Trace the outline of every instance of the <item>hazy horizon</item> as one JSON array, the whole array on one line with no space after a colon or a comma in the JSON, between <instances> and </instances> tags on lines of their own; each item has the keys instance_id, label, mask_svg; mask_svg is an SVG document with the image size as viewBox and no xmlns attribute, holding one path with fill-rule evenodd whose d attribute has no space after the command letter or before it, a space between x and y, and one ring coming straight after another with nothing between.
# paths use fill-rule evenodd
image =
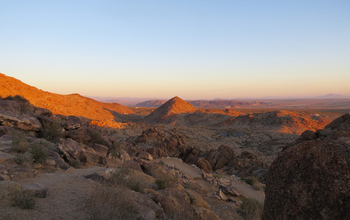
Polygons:
<instances>
[{"instance_id":1,"label":"hazy horizon","mask_svg":"<svg viewBox=\"0 0 350 220\"><path fill-rule=\"evenodd\" d=\"M43 90L60 94L78 93L90 97L119 97L168 99L177 96L187 100L202 99L261 99L265 97L297 98L322 96L332 93L350 97L350 41L349 11L350 1L306 1L280 2L276 1L246 2L222 1L218 2L200 1L182 1L172 2L154 1L148 2L116 1L0 1L0 26L3 31L0 37L0 72Z\"/></svg>"}]
</instances>

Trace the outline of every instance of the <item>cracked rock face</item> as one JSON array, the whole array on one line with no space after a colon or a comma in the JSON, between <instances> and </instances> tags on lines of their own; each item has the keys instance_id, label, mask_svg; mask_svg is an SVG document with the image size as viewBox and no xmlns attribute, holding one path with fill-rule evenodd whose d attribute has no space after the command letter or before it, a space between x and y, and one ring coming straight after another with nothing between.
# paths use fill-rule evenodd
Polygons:
<instances>
[{"instance_id":1,"label":"cracked rock face","mask_svg":"<svg viewBox=\"0 0 350 220\"><path fill-rule=\"evenodd\" d=\"M350 120L349 113L337 119L324 129L316 132L312 139L308 138L303 140L299 140L299 143L282 151L270 167L266 186L266 196L263 219L350 219Z\"/></svg>"}]
</instances>

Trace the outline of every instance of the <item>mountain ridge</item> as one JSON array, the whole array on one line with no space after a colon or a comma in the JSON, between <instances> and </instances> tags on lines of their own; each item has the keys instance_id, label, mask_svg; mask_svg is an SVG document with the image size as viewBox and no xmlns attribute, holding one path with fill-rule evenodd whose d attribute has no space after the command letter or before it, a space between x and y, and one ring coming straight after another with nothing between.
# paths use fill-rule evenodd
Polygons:
<instances>
[{"instance_id":1,"label":"mountain ridge","mask_svg":"<svg viewBox=\"0 0 350 220\"><path fill-rule=\"evenodd\" d=\"M25 98L32 104L39 107L49 109L53 114L70 115L85 117L91 119L101 121L114 121L114 116L110 111L116 112L122 114L131 114L135 112L128 108L117 103L102 103L90 98L88 98L76 93L67 95L62 95L48 92L26 84L19 80L15 78L7 76L4 74L0 73L0 96L4 97L11 96L19 95Z\"/></svg>"}]
</instances>

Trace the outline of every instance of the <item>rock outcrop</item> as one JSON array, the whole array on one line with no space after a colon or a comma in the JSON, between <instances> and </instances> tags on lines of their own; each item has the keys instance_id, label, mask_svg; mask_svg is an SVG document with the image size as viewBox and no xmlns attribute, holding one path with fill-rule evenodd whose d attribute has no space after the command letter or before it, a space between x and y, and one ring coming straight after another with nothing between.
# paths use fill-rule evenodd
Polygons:
<instances>
[{"instance_id":1,"label":"rock outcrop","mask_svg":"<svg viewBox=\"0 0 350 220\"><path fill-rule=\"evenodd\" d=\"M185 153L186 149L186 141L184 135L178 134L175 130L169 131L161 131L156 128L150 128L142 133L135 141L137 145L141 148L146 148L146 151L156 158L166 156L177 157L181 156ZM157 148L160 150L150 149L152 148Z\"/></svg>"},{"instance_id":2,"label":"rock outcrop","mask_svg":"<svg viewBox=\"0 0 350 220\"><path fill-rule=\"evenodd\" d=\"M336 119L322 130L317 131L313 134L310 132L304 133L294 146L284 149L274 161L269 170L266 185L266 197L264 209L263 219L350 219L350 118L350 114L346 114Z\"/></svg>"}]
</instances>

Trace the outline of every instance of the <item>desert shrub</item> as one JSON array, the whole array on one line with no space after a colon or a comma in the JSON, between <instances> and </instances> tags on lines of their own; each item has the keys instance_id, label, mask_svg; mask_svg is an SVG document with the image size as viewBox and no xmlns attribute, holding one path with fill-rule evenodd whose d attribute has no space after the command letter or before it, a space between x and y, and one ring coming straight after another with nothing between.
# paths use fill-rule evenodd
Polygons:
<instances>
[{"instance_id":1,"label":"desert shrub","mask_svg":"<svg viewBox=\"0 0 350 220\"><path fill-rule=\"evenodd\" d=\"M246 182L248 184L252 186L259 181L254 177L248 177L246 178L242 178L242 180Z\"/></svg>"},{"instance_id":2,"label":"desert shrub","mask_svg":"<svg viewBox=\"0 0 350 220\"><path fill-rule=\"evenodd\" d=\"M123 189L107 186L101 185L97 185L94 189L90 196L87 198L85 207L90 219L96 220L115 219L128 220L135 219L136 210L133 204L131 192Z\"/></svg>"},{"instance_id":3,"label":"desert shrub","mask_svg":"<svg viewBox=\"0 0 350 220\"><path fill-rule=\"evenodd\" d=\"M246 220L260 220L263 212L263 203L262 203L257 200L249 198L243 198L242 201L239 212Z\"/></svg>"},{"instance_id":4,"label":"desert shrub","mask_svg":"<svg viewBox=\"0 0 350 220\"><path fill-rule=\"evenodd\" d=\"M82 167L82 164L79 159L75 159L77 160L73 160L69 162L69 165L73 167L78 169Z\"/></svg>"},{"instance_id":5,"label":"desert shrub","mask_svg":"<svg viewBox=\"0 0 350 220\"><path fill-rule=\"evenodd\" d=\"M113 156L111 157L113 158L117 158L121 154L123 149L119 143L113 143L109 148L109 155Z\"/></svg>"},{"instance_id":6,"label":"desert shrub","mask_svg":"<svg viewBox=\"0 0 350 220\"><path fill-rule=\"evenodd\" d=\"M62 129L63 129L60 124L56 123L44 123L43 126L44 128L42 132L41 137L49 141L54 143L58 143L60 139L65 137L63 133L62 134Z\"/></svg>"},{"instance_id":7,"label":"desert shrub","mask_svg":"<svg viewBox=\"0 0 350 220\"><path fill-rule=\"evenodd\" d=\"M17 138L19 139L16 139L12 141L12 146L13 144L12 148L15 152L22 153L27 152L29 149L29 145L30 145L26 139L22 138Z\"/></svg>"},{"instance_id":8,"label":"desert shrub","mask_svg":"<svg viewBox=\"0 0 350 220\"><path fill-rule=\"evenodd\" d=\"M97 143L95 144L100 144L106 146L110 146L110 144L105 140L101 134L97 129L96 129L91 128L87 129L87 131L89 135L91 138L91 143L93 144Z\"/></svg>"},{"instance_id":9,"label":"desert shrub","mask_svg":"<svg viewBox=\"0 0 350 220\"><path fill-rule=\"evenodd\" d=\"M32 155L33 159L33 162L36 163L44 164L46 161L48 157L48 154L43 147L44 146L36 145L31 145L31 150L29 151Z\"/></svg>"},{"instance_id":10,"label":"desert shrub","mask_svg":"<svg viewBox=\"0 0 350 220\"><path fill-rule=\"evenodd\" d=\"M35 201L33 197L26 194L22 192L17 192L15 197L15 201L14 204L22 209L34 209L35 205Z\"/></svg>"},{"instance_id":11,"label":"desert shrub","mask_svg":"<svg viewBox=\"0 0 350 220\"><path fill-rule=\"evenodd\" d=\"M33 159L32 160L32 156L29 152L25 152L27 153L21 154L19 155L14 158L14 162L18 164L19 165L23 165L25 163L31 163Z\"/></svg>"},{"instance_id":12,"label":"desert shrub","mask_svg":"<svg viewBox=\"0 0 350 220\"><path fill-rule=\"evenodd\" d=\"M125 187L129 189L133 190L137 192L144 193L145 188L147 188L147 184L140 178L136 178L138 177L136 175L132 176L135 171L127 168L120 168L122 169L118 172L114 172L108 182L109 183L114 186L120 186Z\"/></svg>"},{"instance_id":13,"label":"desert shrub","mask_svg":"<svg viewBox=\"0 0 350 220\"><path fill-rule=\"evenodd\" d=\"M162 190L168 188L173 187L176 182L177 181L175 177L174 178L171 174L167 174L162 177L158 177L156 180L156 184L157 184L159 190Z\"/></svg>"}]
</instances>

